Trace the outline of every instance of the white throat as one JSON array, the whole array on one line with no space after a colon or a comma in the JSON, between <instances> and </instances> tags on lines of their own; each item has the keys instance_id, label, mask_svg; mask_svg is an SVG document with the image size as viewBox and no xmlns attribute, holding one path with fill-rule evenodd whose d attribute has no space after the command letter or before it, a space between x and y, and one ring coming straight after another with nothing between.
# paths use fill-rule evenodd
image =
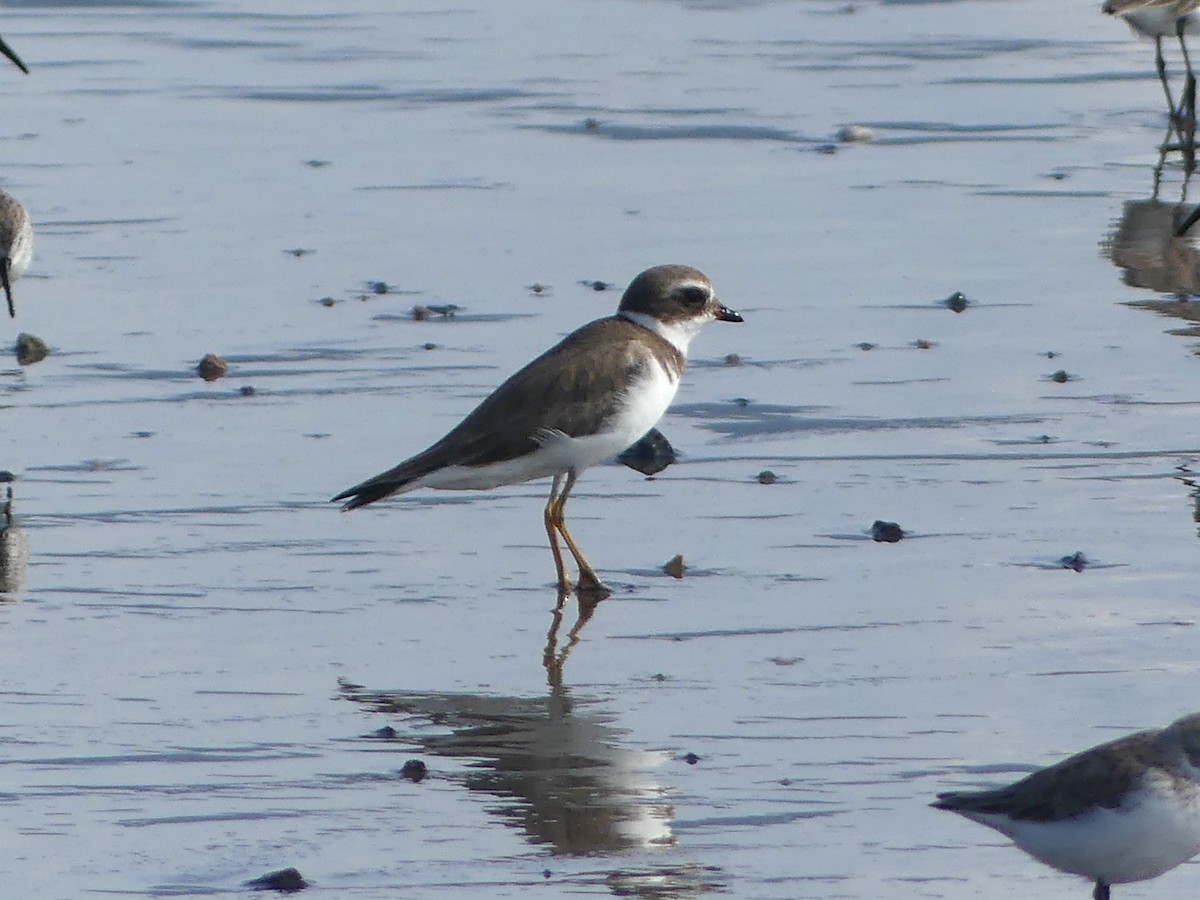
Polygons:
<instances>
[{"instance_id":1,"label":"white throat","mask_svg":"<svg viewBox=\"0 0 1200 900\"><path fill-rule=\"evenodd\" d=\"M617 314L623 318L653 332L671 344L686 358L690 342L708 320L705 316L699 316L669 323L665 323L654 317L641 312L622 311Z\"/></svg>"}]
</instances>

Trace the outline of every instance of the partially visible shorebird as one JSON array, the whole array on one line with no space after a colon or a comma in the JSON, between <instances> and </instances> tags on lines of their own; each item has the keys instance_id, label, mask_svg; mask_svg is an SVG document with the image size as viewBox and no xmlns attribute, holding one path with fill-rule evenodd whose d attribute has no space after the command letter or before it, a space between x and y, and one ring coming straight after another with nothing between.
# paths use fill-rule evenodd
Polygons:
<instances>
[{"instance_id":1,"label":"partially visible shorebird","mask_svg":"<svg viewBox=\"0 0 1200 900\"><path fill-rule=\"evenodd\" d=\"M674 396L684 371L689 343L705 324L713 321L742 322L741 316L720 303L707 276L692 267L664 264L641 272L626 289L615 315L584 325L510 377L441 440L391 469L334 496L348 511L420 487L456 490L493 488L548 477L553 479L543 519L554 558L560 595L571 590L558 539L560 535L578 565L580 591L608 593L565 525L565 505L579 475L587 468L612 458L646 435L663 415Z\"/></svg>"},{"instance_id":2,"label":"partially visible shorebird","mask_svg":"<svg viewBox=\"0 0 1200 900\"><path fill-rule=\"evenodd\" d=\"M1173 118L1184 112L1176 105L1169 83L1162 43L1164 37L1174 37L1179 40L1185 64L1188 82L1194 92L1194 76L1186 43L1186 35L1200 33L1200 18L1194 12L1200 5L1200 0L1106 0L1103 9L1104 13L1122 18L1135 32L1154 40L1156 51L1156 70ZM1185 97L1189 92L1185 86Z\"/></svg>"},{"instance_id":3,"label":"partially visible shorebird","mask_svg":"<svg viewBox=\"0 0 1200 900\"><path fill-rule=\"evenodd\" d=\"M33 229L26 210L16 198L0 189L0 282L6 298L10 317L15 317L15 307L11 286L26 270L32 258L33 246Z\"/></svg>"},{"instance_id":4,"label":"partially visible shorebird","mask_svg":"<svg viewBox=\"0 0 1200 900\"><path fill-rule=\"evenodd\" d=\"M11 61L25 74L29 74L29 70L24 63L12 48L0 36L0 53Z\"/></svg>"},{"instance_id":5,"label":"partially visible shorebird","mask_svg":"<svg viewBox=\"0 0 1200 900\"><path fill-rule=\"evenodd\" d=\"M1192 714L1162 729L1139 732L1089 749L1005 787L989 791L940 793L932 807L951 811L1001 832L1027 853L1051 867L1095 881L1093 900L1110 900L1110 885L1154 878L1182 864L1200 852L1200 714Z\"/></svg>"}]
</instances>

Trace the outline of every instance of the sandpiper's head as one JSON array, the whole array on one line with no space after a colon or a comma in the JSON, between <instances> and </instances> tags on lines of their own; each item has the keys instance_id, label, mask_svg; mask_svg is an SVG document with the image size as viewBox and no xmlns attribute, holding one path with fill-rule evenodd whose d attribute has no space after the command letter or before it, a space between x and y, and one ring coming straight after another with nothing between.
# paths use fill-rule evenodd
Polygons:
<instances>
[{"instance_id":1,"label":"sandpiper's head","mask_svg":"<svg viewBox=\"0 0 1200 900\"><path fill-rule=\"evenodd\" d=\"M617 311L621 314L633 314L650 317L669 327L674 326L693 332L709 321L743 322L742 316L720 303L708 278L698 270L684 265L662 265L648 269L637 276L625 291Z\"/></svg>"}]
</instances>

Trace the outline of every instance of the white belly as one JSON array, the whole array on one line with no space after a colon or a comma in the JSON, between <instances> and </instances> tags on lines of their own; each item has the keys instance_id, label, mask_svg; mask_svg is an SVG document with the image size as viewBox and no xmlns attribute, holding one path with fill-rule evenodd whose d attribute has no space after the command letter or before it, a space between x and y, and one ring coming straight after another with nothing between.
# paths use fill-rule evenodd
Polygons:
<instances>
[{"instance_id":1,"label":"white belly","mask_svg":"<svg viewBox=\"0 0 1200 900\"><path fill-rule=\"evenodd\" d=\"M996 822L978 819L1009 835L1019 847L1043 862L1057 869L1114 884L1142 880L1157 876L1187 861L1200 851L1200 798L1194 788L1183 801L1165 776L1143 780L1144 791L1139 800L1117 809L1102 808L1083 816L1060 822Z\"/></svg>"},{"instance_id":2,"label":"white belly","mask_svg":"<svg viewBox=\"0 0 1200 900\"><path fill-rule=\"evenodd\" d=\"M560 433L548 433L537 450L523 457L478 467L454 466L443 468L413 482L406 490L421 487L450 490L487 489L573 471L577 472L612 458L640 440L661 418L677 392L678 381L656 360L648 356L646 377L631 386L617 412L606 424L605 430L589 436L570 437Z\"/></svg>"}]
</instances>

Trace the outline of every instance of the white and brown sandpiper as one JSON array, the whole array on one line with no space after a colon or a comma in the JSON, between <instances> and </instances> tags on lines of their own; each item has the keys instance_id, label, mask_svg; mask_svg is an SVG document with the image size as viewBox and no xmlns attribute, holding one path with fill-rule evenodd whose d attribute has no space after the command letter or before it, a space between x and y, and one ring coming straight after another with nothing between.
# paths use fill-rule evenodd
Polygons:
<instances>
[{"instance_id":1,"label":"white and brown sandpiper","mask_svg":"<svg viewBox=\"0 0 1200 900\"><path fill-rule=\"evenodd\" d=\"M708 321L742 322L742 317L719 302L708 278L696 269L680 265L661 265L640 273L624 292L616 314L582 326L505 381L455 428L426 450L332 498L348 510L421 487L451 490L486 489L547 477L553 480L543 519L554 558L559 589L564 594L572 588L557 538L561 536L578 566L580 590L607 591L571 535L565 523L565 504L582 470L615 456L643 437L661 418L675 395L685 368L689 343Z\"/></svg>"},{"instance_id":2,"label":"white and brown sandpiper","mask_svg":"<svg viewBox=\"0 0 1200 900\"><path fill-rule=\"evenodd\" d=\"M32 258L33 246L33 231L28 214L22 204L12 195L0 190L0 282L6 298L10 317L15 317L15 308L11 286L26 270Z\"/></svg>"},{"instance_id":3,"label":"white and brown sandpiper","mask_svg":"<svg viewBox=\"0 0 1200 900\"><path fill-rule=\"evenodd\" d=\"M1021 849L1049 866L1094 880L1093 900L1110 900L1110 885L1154 878L1191 859L1200 851L1200 714L1192 714L1162 729L1142 731L1095 747L1032 774L1009 786L989 791L940 793L932 807L949 810L1005 834Z\"/></svg>"}]
</instances>

